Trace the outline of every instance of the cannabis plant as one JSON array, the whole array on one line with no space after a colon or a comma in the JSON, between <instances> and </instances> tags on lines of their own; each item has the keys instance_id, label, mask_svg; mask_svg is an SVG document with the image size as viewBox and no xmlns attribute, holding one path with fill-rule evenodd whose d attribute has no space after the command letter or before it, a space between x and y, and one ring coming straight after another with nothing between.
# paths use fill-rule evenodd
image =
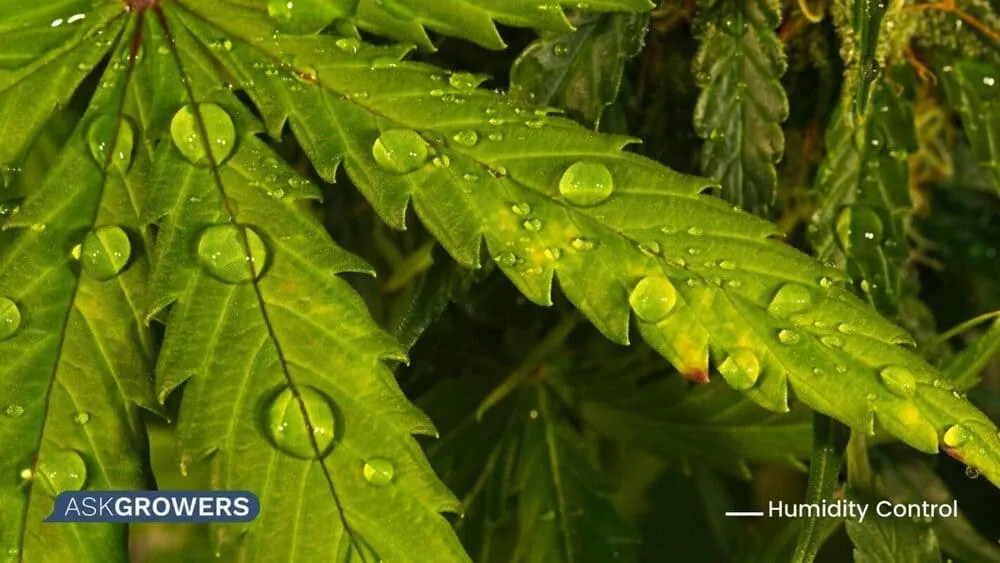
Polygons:
<instances>
[{"instance_id":1,"label":"cannabis plant","mask_svg":"<svg viewBox=\"0 0 1000 563\"><path fill-rule=\"evenodd\" d=\"M14 562L200 561L414 562L797 561L878 561L1000 561L995 517L1000 480L1000 380L988 366L1000 343L998 267L1000 158L1000 13L990 0L604 0L0 0L0 557ZM252 522L201 524L45 522L66 491L247 490L261 502Z\"/></svg>"}]
</instances>

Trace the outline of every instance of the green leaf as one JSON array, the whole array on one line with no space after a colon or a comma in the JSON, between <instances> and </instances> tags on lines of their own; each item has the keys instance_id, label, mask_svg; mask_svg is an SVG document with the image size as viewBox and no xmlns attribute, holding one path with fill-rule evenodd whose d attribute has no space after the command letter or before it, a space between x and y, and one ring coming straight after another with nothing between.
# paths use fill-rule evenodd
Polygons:
<instances>
[{"instance_id":1,"label":"green leaf","mask_svg":"<svg viewBox=\"0 0 1000 563\"><path fill-rule=\"evenodd\" d=\"M150 197L142 216L159 227L147 319L168 307L166 332L157 363L157 387L161 401L184 383L177 429L181 470L204 460L210 465L213 488L257 491L262 500L261 514L251 525L216 528L217 552L247 560L369 561L377 558L395 561L468 561L441 512L458 508L455 499L436 478L412 434L436 434L431 421L408 402L383 360L406 358L396 342L373 322L362 300L339 274L369 271L365 263L336 246L307 209L320 193L315 185L298 175L257 136L262 127L229 90L221 87L207 45L221 34L201 35L186 25L184 7L170 2L146 20L148 37L166 39L157 72L162 89L149 92L150 116L172 106L164 140L157 146Z\"/></svg>"},{"instance_id":2,"label":"green leaf","mask_svg":"<svg viewBox=\"0 0 1000 563\"><path fill-rule=\"evenodd\" d=\"M975 343L966 347L954 357L943 367L944 379L959 389L968 389L978 384L980 380L980 374L1000 351L1000 320L998 320L981 336L977 339Z\"/></svg>"},{"instance_id":3,"label":"green leaf","mask_svg":"<svg viewBox=\"0 0 1000 563\"><path fill-rule=\"evenodd\" d=\"M868 516L862 523L849 518L846 523L847 532L855 546L854 560L859 563L875 563L887 561L906 561L916 563L936 563L942 561L936 536L928 524L914 522L907 518L884 518Z\"/></svg>"},{"instance_id":4,"label":"green leaf","mask_svg":"<svg viewBox=\"0 0 1000 563\"><path fill-rule=\"evenodd\" d=\"M699 136L706 140L701 155L701 172L720 181L723 198L756 214L767 215L776 198L777 176L775 165L782 157L784 150L784 135L780 126L789 114L788 99L780 80L787 67L782 44L775 31L781 20L781 3L777 0L701 0L697 24L703 28L700 37L701 44L694 63L695 78L702 90L695 109L694 124Z\"/></svg>"},{"instance_id":5,"label":"green leaf","mask_svg":"<svg viewBox=\"0 0 1000 563\"><path fill-rule=\"evenodd\" d=\"M93 43L97 29L104 29L100 47L81 47L57 61L62 46L51 52L51 71L70 80L84 51L93 63L116 46L89 108L54 161L44 183L32 188L29 196L0 232L0 439L5 451L0 465L0 550L17 561L53 560L128 561L126 526L119 524L44 524L59 491L144 489L151 485L146 465L146 438L137 407L158 411L152 393L153 337L139 319L146 291L148 235L140 224L136 204L142 197L141 173L148 165L132 115L123 108L133 62L126 42L112 40L135 30L133 23L105 18L107 10L89 12L87 21L66 23L74 32L38 28L40 20L49 29L52 14L40 8L13 12L27 18L14 36L44 41L68 40L71 44L84 35ZM21 145L49 117L58 96L68 95L65 82L50 90L51 76L38 81L26 69L40 66L35 53L24 52L17 80L8 83L0 109L0 122L12 124L10 142ZM4 155L4 159L24 152L20 146ZM38 106L23 100L36 95ZM63 10L67 3L45 7Z\"/></svg>"},{"instance_id":6,"label":"green leaf","mask_svg":"<svg viewBox=\"0 0 1000 563\"><path fill-rule=\"evenodd\" d=\"M519 100L542 106L552 106L567 110L571 116L597 128L603 111L618 95L626 62L637 54L642 47L649 20L648 14L620 14L586 15L581 14L571 18L577 30L568 35L550 35L532 42L519 56L511 70L511 94Z\"/></svg>"},{"instance_id":7,"label":"green leaf","mask_svg":"<svg viewBox=\"0 0 1000 563\"><path fill-rule=\"evenodd\" d=\"M479 266L482 240L502 271L534 303L550 305L553 278L558 275L564 294L611 340L627 344L631 309L641 336L692 381L705 382L711 353L727 381L767 408L785 411L790 385L802 402L861 431L871 433L876 419L887 431L923 452L936 452L946 430L960 424L949 451L962 456L991 479L1000 482L1000 439L993 424L967 401L931 384L941 374L901 345L913 340L835 282L844 275L774 240L774 226L701 192L714 185L708 180L682 175L622 149L629 139L595 134L567 120L517 105L505 96L475 88L476 78L462 73L446 75L433 66L404 61L386 63L400 51L353 42L346 50L335 36L291 37L257 43L255 37L270 37L268 22L201 4L185 4L172 11L190 27L204 26L233 37L233 48L210 53L225 66L239 60L258 62L261 70L243 85L268 114L268 88L296 77L311 77L289 102L297 114L319 107L312 120L339 124L337 137L303 140L307 154L321 172L331 173L339 163L385 221L402 229L410 200L418 217L454 258L466 266ZM292 112L292 131L305 129Z\"/></svg>"},{"instance_id":8,"label":"green leaf","mask_svg":"<svg viewBox=\"0 0 1000 563\"><path fill-rule=\"evenodd\" d=\"M835 501L834 494L840 487L840 474L844 459L849 433L843 425L821 414L815 414L813 420L813 448L810 469L809 483L805 502L818 506L825 502ZM842 523L842 519L808 515L802 520L791 560L795 563L807 563L813 561L826 540Z\"/></svg>"},{"instance_id":9,"label":"green leaf","mask_svg":"<svg viewBox=\"0 0 1000 563\"><path fill-rule=\"evenodd\" d=\"M690 389L683 379L672 377L639 388L618 383L599 393L588 393L581 406L582 417L590 426L620 441L640 447L664 459L680 461L684 466L706 464L728 469L746 478L751 476L747 462L771 461L790 464L800 468L804 467L801 460L809 456L811 431L810 416L806 409L798 409L788 414L777 414L764 410L727 386L715 383Z\"/></svg>"},{"instance_id":10,"label":"green leaf","mask_svg":"<svg viewBox=\"0 0 1000 563\"><path fill-rule=\"evenodd\" d=\"M995 188L1000 192L1000 168L997 163L1000 158L1000 112L996 111L994 101L1000 91L1000 68L992 63L980 60L962 60L945 66L940 74L949 103L956 107L961 117L965 134L969 141L976 161L983 167Z\"/></svg>"},{"instance_id":11,"label":"green leaf","mask_svg":"<svg viewBox=\"0 0 1000 563\"><path fill-rule=\"evenodd\" d=\"M354 21L360 28L373 33L386 35L401 41L414 43L424 49L433 50L434 46L425 29L471 41L490 49L502 49L506 47L494 23L560 33L573 31L573 26L564 14L564 8L584 7L588 10L599 12L646 12L654 6L649 0L590 0L582 3L576 0L360 0Z\"/></svg>"}]
</instances>

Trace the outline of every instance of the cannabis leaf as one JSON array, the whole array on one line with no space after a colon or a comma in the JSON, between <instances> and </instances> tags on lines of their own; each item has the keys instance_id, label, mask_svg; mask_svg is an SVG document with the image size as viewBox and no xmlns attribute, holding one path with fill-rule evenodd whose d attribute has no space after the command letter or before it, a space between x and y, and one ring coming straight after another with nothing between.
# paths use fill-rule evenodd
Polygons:
<instances>
[{"instance_id":1,"label":"cannabis leaf","mask_svg":"<svg viewBox=\"0 0 1000 563\"><path fill-rule=\"evenodd\" d=\"M140 322L148 265L145 249L149 239L137 216L141 185L134 174L145 166L139 133L124 107L135 57L116 39L134 31L134 22L110 16L109 10L78 13L79 3L64 2L32 10L3 10L5 39L28 41L0 85L0 120L11 133L3 147L3 159L16 159L69 91L53 75L72 84L90 71L115 43L110 63L100 77L101 85L82 119L58 155L43 185L30 187L28 198L9 219L0 235L0 406L4 414L0 437L4 449L0 495L0 546L8 558L19 561L57 559L128 561L124 525L44 524L57 493L85 488L118 490L147 487L151 482L143 464L147 444L136 407L158 410L151 392L153 345L150 330Z\"/></svg>"},{"instance_id":2,"label":"cannabis leaf","mask_svg":"<svg viewBox=\"0 0 1000 563\"><path fill-rule=\"evenodd\" d=\"M368 270L360 260L335 246L320 224L298 206L321 195L315 186L295 172L256 136L261 126L230 91L219 87L208 52L180 15L181 7L172 3L145 20L149 47L155 47L157 83L164 87L143 101L151 109L162 98L181 102L162 133L167 137L157 148L151 196L143 212L144 219L159 226L147 318L170 305L167 328L157 364L157 386L161 400L186 381L178 423L182 466L210 457L214 488L257 490L267 499L256 522L242 529L218 528L220 551L238 550L242 557L320 560L376 559L466 561L466 556L439 511L456 509L453 497L436 479L411 433L435 434L431 421L407 402L383 360L404 357L397 344L373 323L361 299L337 273Z\"/></svg>"},{"instance_id":3,"label":"cannabis leaf","mask_svg":"<svg viewBox=\"0 0 1000 563\"><path fill-rule=\"evenodd\" d=\"M694 114L694 123L699 135L706 140L701 154L701 169L704 174L717 179L722 186L721 196L753 213L767 214L776 198L777 175L775 164L781 159L784 149L784 136L780 125L788 116L788 99L779 80L787 68L783 47L775 31L781 20L781 4L776 0L703 0L700 5L701 46L694 63L695 78L702 89Z\"/></svg>"},{"instance_id":4,"label":"cannabis leaf","mask_svg":"<svg viewBox=\"0 0 1000 563\"><path fill-rule=\"evenodd\" d=\"M466 39L491 49L502 49L506 46L493 22L499 22L510 26L527 27L564 34L574 29L564 13L563 7L580 8L595 12L645 12L654 6L649 0L589 0L582 2L575 0L359 0L354 21L361 29L413 43L425 49L434 49L433 43L427 35L425 27L444 34Z\"/></svg>"},{"instance_id":5,"label":"cannabis leaf","mask_svg":"<svg viewBox=\"0 0 1000 563\"><path fill-rule=\"evenodd\" d=\"M1000 68L990 62L971 60L963 60L943 68L942 81L950 103L957 107L963 123L963 129L970 143L974 155L979 164L988 171L994 187L1000 192L1000 169L997 164L1000 159L1000 118L994 108L994 101L1000 88L997 82L1000 78Z\"/></svg>"},{"instance_id":6,"label":"cannabis leaf","mask_svg":"<svg viewBox=\"0 0 1000 563\"><path fill-rule=\"evenodd\" d=\"M619 91L626 62L640 51L649 20L648 14L621 14L580 15L572 19L577 30L569 35L552 35L535 41L521 53L511 69L511 96L537 105L564 108L574 117L597 127L604 108L613 102Z\"/></svg>"},{"instance_id":7,"label":"cannabis leaf","mask_svg":"<svg viewBox=\"0 0 1000 563\"><path fill-rule=\"evenodd\" d=\"M337 124L338 135L320 142L304 133L302 145L323 176L332 175L341 159L349 176L388 224L401 228L410 199L419 218L457 261L473 267L479 263L481 237L500 268L531 301L548 306L555 274L568 298L610 339L627 344L630 309L635 311L640 335L693 381L706 381L710 346L724 379L769 409L786 410L789 383L804 403L869 433L876 419L890 432L921 451L936 452L940 441L993 479L1000 479L999 440L993 424L966 401L934 382L940 374L898 343L911 342L905 332L891 325L833 281L843 275L772 239L773 226L701 192L713 185L707 180L681 175L621 149L629 140L591 133L567 120L514 104L501 95L476 89L477 77L460 73L446 75L433 66L394 59L401 51L323 36L265 40L267 22L250 14L236 18L218 7L182 4L175 12L190 28L231 35L233 48L211 52L225 66L256 65L264 71L244 86L266 116L276 107L268 93L279 83L305 77L307 84L288 101L293 131L307 129L300 115L306 106L323 108L311 121Z\"/></svg>"}]
</instances>

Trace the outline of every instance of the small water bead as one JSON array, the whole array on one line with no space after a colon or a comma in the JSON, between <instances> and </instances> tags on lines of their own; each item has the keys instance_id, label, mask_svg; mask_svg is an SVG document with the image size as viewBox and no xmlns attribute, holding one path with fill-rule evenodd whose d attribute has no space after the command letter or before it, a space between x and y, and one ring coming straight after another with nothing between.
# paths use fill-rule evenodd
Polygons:
<instances>
[{"instance_id":1,"label":"small water bead","mask_svg":"<svg viewBox=\"0 0 1000 563\"><path fill-rule=\"evenodd\" d=\"M718 263L719 267L725 270L734 270L737 266L735 262L728 260L723 260Z\"/></svg>"},{"instance_id":2,"label":"small water bead","mask_svg":"<svg viewBox=\"0 0 1000 563\"><path fill-rule=\"evenodd\" d=\"M978 479L981 475L981 471L977 468L973 466L966 466L964 472L966 477L970 479Z\"/></svg>"},{"instance_id":3,"label":"small water bead","mask_svg":"<svg viewBox=\"0 0 1000 563\"><path fill-rule=\"evenodd\" d=\"M196 107L189 104L177 112L172 119L170 127L171 137L176 147L187 160L197 165L220 164L231 155L235 147L236 133L234 124L229 114L217 104L203 103ZM199 114L207 139L203 139L199 118ZM206 143L211 153L211 159L206 149Z\"/></svg>"},{"instance_id":4,"label":"small water bead","mask_svg":"<svg viewBox=\"0 0 1000 563\"><path fill-rule=\"evenodd\" d=\"M353 13L357 6L359 0L268 0L267 5L268 14L278 22L282 29L294 33L309 33L318 32L335 19L342 18Z\"/></svg>"},{"instance_id":5,"label":"small water bead","mask_svg":"<svg viewBox=\"0 0 1000 563\"><path fill-rule=\"evenodd\" d=\"M853 326L847 323L840 323L837 328L838 331L844 334L853 334L855 330Z\"/></svg>"},{"instance_id":6,"label":"small water bead","mask_svg":"<svg viewBox=\"0 0 1000 563\"><path fill-rule=\"evenodd\" d=\"M132 163L135 138L135 131L133 125L127 118L109 114L101 114L94 118L88 127L86 136L89 149L92 156L102 169L107 163L124 171L128 170ZM113 143L114 149L110 148Z\"/></svg>"},{"instance_id":7,"label":"small water bead","mask_svg":"<svg viewBox=\"0 0 1000 563\"><path fill-rule=\"evenodd\" d=\"M21 313L19 307L12 299L5 297L0 297L0 341L6 340L14 335L20 327L22 319Z\"/></svg>"},{"instance_id":8,"label":"small water bead","mask_svg":"<svg viewBox=\"0 0 1000 563\"><path fill-rule=\"evenodd\" d=\"M738 390L746 390L752 388L758 381L760 374L760 361L753 351L747 348L736 348L730 352L729 357L719 365L719 371L730 385Z\"/></svg>"},{"instance_id":9,"label":"small water bead","mask_svg":"<svg viewBox=\"0 0 1000 563\"><path fill-rule=\"evenodd\" d=\"M878 246L883 241L884 228L881 220L878 215L873 209L863 206L856 206L843 209L836 219L836 229L839 241L843 250L849 253L871 248Z\"/></svg>"},{"instance_id":10,"label":"small water bead","mask_svg":"<svg viewBox=\"0 0 1000 563\"><path fill-rule=\"evenodd\" d=\"M688 254L695 256L701 254L702 250L698 248L694 247L692 247L687 249Z\"/></svg>"},{"instance_id":11,"label":"small water bead","mask_svg":"<svg viewBox=\"0 0 1000 563\"><path fill-rule=\"evenodd\" d=\"M510 210L516 215L522 217L528 216L531 212L531 208L529 204L525 202L520 202L512 205Z\"/></svg>"},{"instance_id":12,"label":"small water bead","mask_svg":"<svg viewBox=\"0 0 1000 563\"><path fill-rule=\"evenodd\" d=\"M830 347L837 348L843 346L843 340L839 337L835 335L828 335L821 337L820 341L825 345Z\"/></svg>"},{"instance_id":13,"label":"small water bead","mask_svg":"<svg viewBox=\"0 0 1000 563\"><path fill-rule=\"evenodd\" d=\"M558 188L561 195L574 205L583 206L590 206L595 205L607 199L611 194L614 188L612 175L606 166L597 162L582 161L573 164L566 169L559 181Z\"/></svg>"},{"instance_id":14,"label":"small water bead","mask_svg":"<svg viewBox=\"0 0 1000 563\"><path fill-rule=\"evenodd\" d=\"M478 79L473 74L464 72L458 72L453 74L449 78L449 84L456 89L464 91L470 91L475 89L478 83Z\"/></svg>"},{"instance_id":15,"label":"small water bead","mask_svg":"<svg viewBox=\"0 0 1000 563\"><path fill-rule=\"evenodd\" d=\"M677 297L675 288L666 278L650 276L642 279L632 291L629 297L629 305L639 318L650 323L655 323L667 317L676 305Z\"/></svg>"},{"instance_id":16,"label":"small water bead","mask_svg":"<svg viewBox=\"0 0 1000 563\"><path fill-rule=\"evenodd\" d=\"M793 283L789 283L782 286L775 295L768 307L768 312L780 318L787 318L794 314L803 312L811 307L813 298L812 293L809 289L802 285Z\"/></svg>"},{"instance_id":17,"label":"small water bead","mask_svg":"<svg viewBox=\"0 0 1000 563\"><path fill-rule=\"evenodd\" d=\"M23 415L25 411L21 405L13 404L8 405L4 412L7 417L13 418L17 418Z\"/></svg>"},{"instance_id":18,"label":"small water bead","mask_svg":"<svg viewBox=\"0 0 1000 563\"><path fill-rule=\"evenodd\" d=\"M790 329L781 329L778 334L778 338L781 343L789 345L793 345L799 343L801 339L800 333Z\"/></svg>"},{"instance_id":19,"label":"small water bead","mask_svg":"<svg viewBox=\"0 0 1000 563\"><path fill-rule=\"evenodd\" d=\"M916 380L913 374L907 369L900 366L890 366L880 370L879 375L881 380L894 395L904 398L912 397L916 390Z\"/></svg>"},{"instance_id":20,"label":"small water bead","mask_svg":"<svg viewBox=\"0 0 1000 563\"><path fill-rule=\"evenodd\" d=\"M427 144L423 138L414 131L407 129L391 129L381 133L373 145L372 150L373 157L378 165L385 170L397 174L405 174L418 168L426 162L428 155Z\"/></svg>"},{"instance_id":21,"label":"small water bead","mask_svg":"<svg viewBox=\"0 0 1000 563\"><path fill-rule=\"evenodd\" d=\"M74 415L73 420L75 424L80 425L85 425L90 421L91 417L90 413L84 411L80 411Z\"/></svg>"},{"instance_id":22,"label":"small water bead","mask_svg":"<svg viewBox=\"0 0 1000 563\"><path fill-rule=\"evenodd\" d=\"M523 222L522 225L524 229L530 232L537 232L541 230L542 226L542 222L536 218L531 218L533 219L528 219Z\"/></svg>"},{"instance_id":23,"label":"small water bead","mask_svg":"<svg viewBox=\"0 0 1000 563\"><path fill-rule=\"evenodd\" d=\"M446 168L450 167L450 158L446 155L440 155L442 156L437 156L433 158L432 162L435 167L440 168Z\"/></svg>"},{"instance_id":24,"label":"small water bead","mask_svg":"<svg viewBox=\"0 0 1000 563\"><path fill-rule=\"evenodd\" d=\"M830 278L824 277L819 280L819 282L820 286L826 289L828 289L832 287L833 286L833 282Z\"/></svg>"},{"instance_id":25,"label":"small water bead","mask_svg":"<svg viewBox=\"0 0 1000 563\"><path fill-rule=\"evenodd\" d=\"M949 427L945 432L942 438L945 445L951 448L957 448L967 443L971 438L971 433L968 428L960 424L956 424Z\"/></svg>"},{"instance_id":26,"label":"small water bead","mask_svg":"<svg viewBox=\"0 0 1000 563\"><path fill-rule=\"evenodd\" d=\"M661 248L659 244L655 241L646 241L644 242L640 242L638 246L639 250L644 254L648 256L653 257L659 256L661 252Z\"/></svg>"},{"instance_id":27,"label":"small water bead","mask_svg":"<svg viewBox=\"0 0 1000 563\"><path fill-rule=\"evenodd\" d=\"M77 451L65 449L67 450L48 451L44 453L39 460L36 470L39 481L49 494L55 496L64 491L77 491L83 488L87 476L86 463Z\"/></svg>"},{"instance_id":28,"label":"small water bead","mask_svg":"<svg viewBox=\"0 0 1000 563\"><path fill-rule=\"evenodd\" d=\"M351 37L343 37L345 38L340 38L335 41L337 48L344 52L351 54L356 54L360 47L360 42L358 39Z\"/></svg>"},{"instance_id":29,"label":"small water bead","mask_svg":"<svg viewBox=\"0 0 1000 563\"><path fill-rule=\"evenodd\" d=\"M508 252L503 253L499 254L495 257L495 262L499 265L503 267L511 267L515 266L519 262L518 257L514 253Z\"/></svg>"},{"instance_id":30,"label":"small water bead","mask_svg":"<svg viewBox=\"0 0 1000 563\"><path fill-rule=\"evenodd\" d=\"M238 226L228 223L208 227L201 234L197 248L198 259L208 272L221 281L234 284L245 283L258 279L267 265L268 253L266 244L254 228L243 225ZM248 257L244 244L244 237L250 253Z\"/></svg>"},{"instance_id":31,"label":"small water bead","mask_svg":"<svg viewBox=\"0 0 1000 563\"><path fill-rule=\"evenodd\" d=\"M467 129L457 132L452 138L454 142L460 145L470 147L476 145L479 139L478 134L473 130Z\"/></svg>"},{"instance_id":32,"label":"small water bead","mask_svg":"<svg viewBox=\"0 0 1000 563\"><path fill-rule=\"evenodd\" d=\"M286 386L271 399L265 409L264 415L265 433L275 447L284 453L302 459L314 459L324 457L333 449L337 430L337 418L332 401L322 392L311 386L299 385L296 392Z\"/></svg>"},{"instance_id":33,"label":"small water bead","mask_svg":"<svg viewBox=\"0 0 1000 563\"><path fill-rule=\"evenodd\" d=\"M588 239L581 237L577 237L570 243L575 249L583 251L586 250L590 250L594 248L595 244L594 242Z\"/></svg>"},{"instance_id":34,"label":"small water bead","mask_svg":"<svg viewBox=\"0 0 1000 563\"><path fill-rule=\"evenodd\" d=\"M115 225L104 225L89 232L83 241L79 258L83 271L88 275L97 280L102 281L110 280L122 272L130 261L132 253L131 241L128 235L122 228Z\"/></svg>"},{"instance_id":35,"label":"small water bead","mask_svg":"<svg viewBox=\"0 0 1000 563\"><path fill-rule=\"evenodd\" d=\"M493 131L487 134L487 136L489 140L494 141L499 141L503 140L503 134L497 131Z\"/></svg>"},{"instance_id":36,"label":"small water bead","mask_svg":"<svg viewBox=\"0 0 1000 563\"><path fill-rule=\"evenodd\" d=\"M362 472L365 479L368 483L377 487L381 487L387 485L393 480L395 471L393 463L386 458L376 457L365 461Z\"/></svg>"},{"instance_id":37,"label":"small water bead","mask_svg":"<svg viewBox=\"0 0 1000 563\"><path fill-rule=\"evenodd\" d=\"M703 230L700 228L693 226L686 230L688 234L692 236L700 236L703 234Z\"/></svg>"}]
</instances>

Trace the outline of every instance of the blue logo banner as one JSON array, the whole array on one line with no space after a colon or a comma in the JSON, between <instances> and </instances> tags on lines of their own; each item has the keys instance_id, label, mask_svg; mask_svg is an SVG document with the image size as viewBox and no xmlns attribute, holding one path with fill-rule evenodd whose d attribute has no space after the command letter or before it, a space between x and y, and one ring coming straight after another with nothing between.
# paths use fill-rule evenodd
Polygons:
<instances>
[{"instance_id":1,"label":"blue logo banner","mask_svg":"<svg viewBox=\"0 0 1000 563\"><path fill-rule=\"evenodd\" d=\"M260 510L259 498L249 491L72 491L61 493L57 496L52 514L44 521L53 523L66 522L126 522L195 523L211 522L234 523L253 521L258 515Z\"/></svg>"}]
</instances>

